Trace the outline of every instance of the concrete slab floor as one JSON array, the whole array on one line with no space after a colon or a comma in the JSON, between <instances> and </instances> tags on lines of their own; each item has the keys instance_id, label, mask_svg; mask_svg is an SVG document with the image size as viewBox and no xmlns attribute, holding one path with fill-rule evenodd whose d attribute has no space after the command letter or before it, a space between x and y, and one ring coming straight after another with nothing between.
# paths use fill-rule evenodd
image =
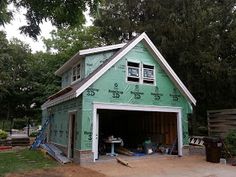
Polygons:
<instances>
[{"instance_id":1,"label":"concrete slab floor","mask_svg":"<svg viewBox=\"0 0 236 177\"><path fill-rule=\"evenodd\" d=\"M204 156L187 156L183 157L171 156L158 156L150 158L134 158L126 159L132 167L132 168L124 166L118 163L117 163L115 159L106 161L107 160L100 161L90 164L82 165L87 168L94 170L107 176L114 177L128 177L126 176L133 177L236 177L236 168L235 166L211 163L206 161Z\"/></svg>"}]
</instances>

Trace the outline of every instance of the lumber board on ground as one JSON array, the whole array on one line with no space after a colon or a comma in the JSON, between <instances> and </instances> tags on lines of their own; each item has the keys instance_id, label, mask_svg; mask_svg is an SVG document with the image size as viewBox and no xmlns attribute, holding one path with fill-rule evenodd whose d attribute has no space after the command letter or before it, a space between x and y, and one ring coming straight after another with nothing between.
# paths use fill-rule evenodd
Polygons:
<instances>
[{"instance_id":1,"label":"lumber board on ground","mask_svg":"<svg viewBox=\"0 0 236 177\"><path fill-rule=\"evenodd\" d=\"M129 166L131 165L126 161L118 157L116 157L117 162L123 165L128 167L132 167L133 166Z\"/></svg>"}]
</instances>

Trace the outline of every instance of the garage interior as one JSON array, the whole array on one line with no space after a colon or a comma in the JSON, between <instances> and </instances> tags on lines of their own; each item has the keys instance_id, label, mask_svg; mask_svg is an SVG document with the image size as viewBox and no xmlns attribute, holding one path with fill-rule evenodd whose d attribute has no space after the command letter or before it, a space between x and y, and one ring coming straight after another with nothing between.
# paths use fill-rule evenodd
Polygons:
<instances>
[{"instance_id":1,"label":"garage interior","mask_svg":"<svg viewBox=\"0 0 236 177\"><path fill-rule=\"evenodd\" d=\"M159 112L133 111L116 110L112 110L98 109L99 119L99 155L105 155L105 152L109 152L109 146L104 143L104 140L112 136L115 138L121 138L123 141L123 147L131 152L138 151L144 152L144 142L150 141L156 147L155 152L160 152L160 146L167 154L168 152L166 150L170 151L175 145L175 150L170 154L177 154L178 145L177 144L177 113ZM115 144L115 151L117 148L121 144ZM104 149L104 144L106 145Z\"/></svg>"}]
</instances>

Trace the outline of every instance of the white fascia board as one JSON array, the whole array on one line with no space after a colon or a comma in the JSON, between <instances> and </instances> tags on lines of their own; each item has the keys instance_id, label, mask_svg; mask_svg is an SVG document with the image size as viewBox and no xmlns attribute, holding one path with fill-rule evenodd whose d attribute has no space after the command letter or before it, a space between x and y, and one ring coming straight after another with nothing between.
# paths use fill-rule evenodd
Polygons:
<instances>
[{"instance_id":1,"label":"white fascia board","mask_svg":"<svg viewBox=\"0 0 236 177\"><path fill-rule=\"evenodd\" d=\"M79 52L80 55L86 55L95 53L99 53L100 52L112 50L119 49L125 46L126 44L127 43L122 43L120 44L112 45L101 47L94 48L81 50Z\"/></svg>"},{"instance_id":2,"label":"white fascia board","mask_svg":"<svg viewBox=\"0 0 236 177\"><path fill-rule=\"evenodd\" d=\"M146 34L144 34L144 38L147 43L153 51L158 58L159 58L163 65L166 69L167 72L170 77L173 77L174 80L178 85L183 94L186 95L190 102L191 101L195 106L196 104L196 100L185 86L174 71L173 70L164 58L159 51L152 42Z\"/></svg>"},{"instance_id":3,"label":"white fascia board","mask_svg":"<svg viewBox=\"0 0 236 177\"><path fill-rule=\"evenodd\" d=\"M145 33L143 33L126 48L114 58L106 65L95 75L92 77L86 82L78 89L77 89L76 93L76 97L77 97L82 93L92 84L99 78L109 69L118 61L126 54L137 44L142 40Z\"/></svg>"}]
</instances>

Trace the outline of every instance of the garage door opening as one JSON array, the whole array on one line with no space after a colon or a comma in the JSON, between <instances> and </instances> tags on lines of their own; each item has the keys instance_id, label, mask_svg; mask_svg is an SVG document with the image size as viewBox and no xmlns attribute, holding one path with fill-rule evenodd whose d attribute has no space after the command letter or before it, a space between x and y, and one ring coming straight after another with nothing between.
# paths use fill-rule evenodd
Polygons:
<instances>
[{"instance_id":1,"label":"garage door opening","mask_svg":"<svg viewBox=\"0 0 236 177\"><path fill-rule=\"evenodd\" d=\"M177 113L173 112L155 112L139 111L117 110L98 109L97 112L99 116L98 135L98 151L100 156L108 153L112 155L116 154L112 151L112 146L107 140L112 137L118 140L122 139L121 143L118 141L113 145L116 152L123 154L125 150L131 151L135 155L140 154L144 155L148 153L147 150L150 149L150 153L153 154L158 152L167 153L166 150L170 151L174 143L176 143L174 148L172 154L178 154L177 139ZM119 148L122 145L123 148Z\"/></svg>"}]
</instances>

